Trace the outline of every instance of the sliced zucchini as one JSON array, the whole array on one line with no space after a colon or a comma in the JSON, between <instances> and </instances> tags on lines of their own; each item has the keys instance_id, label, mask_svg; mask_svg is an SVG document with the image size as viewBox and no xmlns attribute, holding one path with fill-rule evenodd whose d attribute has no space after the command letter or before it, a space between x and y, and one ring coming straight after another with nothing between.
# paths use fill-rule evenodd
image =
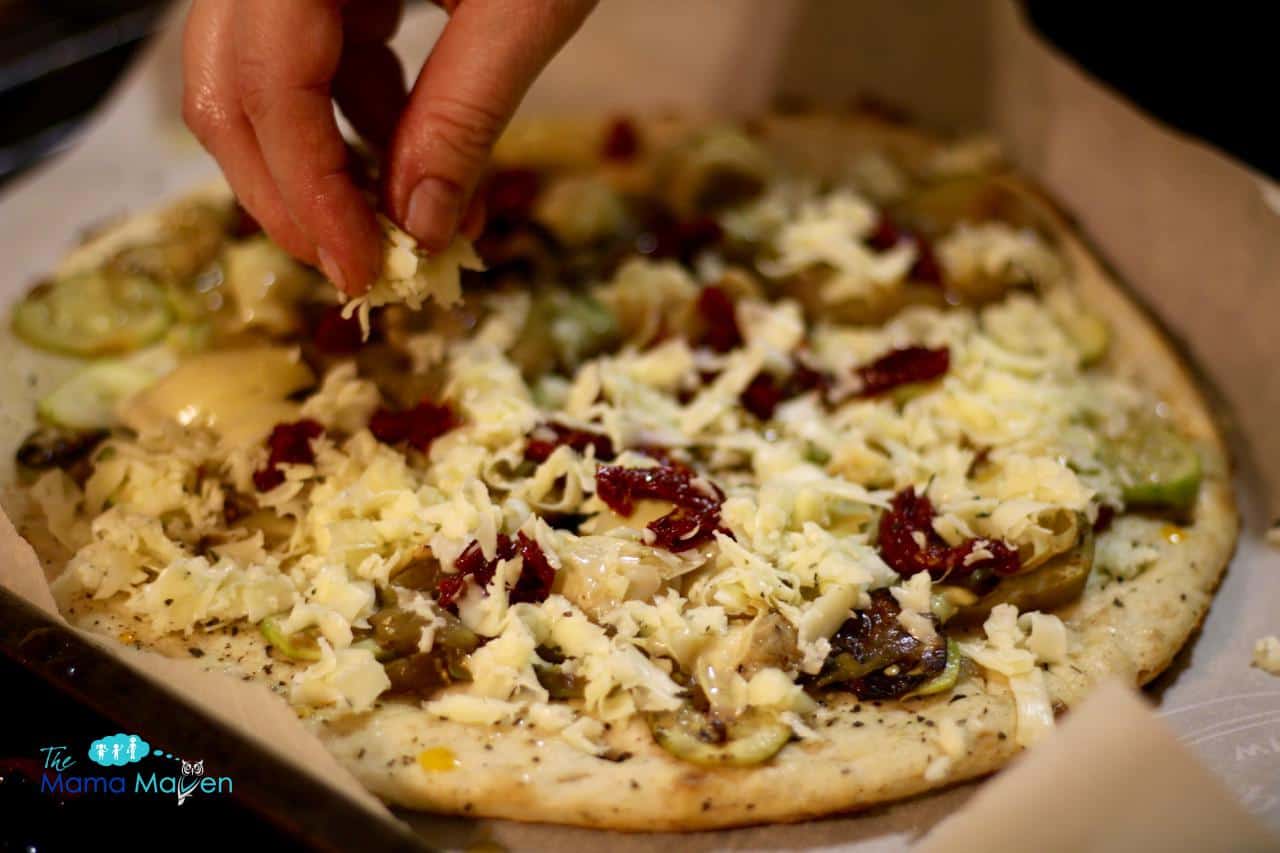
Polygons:
<instances>
[{"instance_id":1,"label":"sliced zucchini","mask_svg":"<svg viewBox=\"0 0 1280 853\"><path fill-rule=\"evenodd\" d=\"M13 310L14 333L32 346L56 352L85 357L131 352L155 341L172 325L172 313L163 289L147 277L95 271L70 276L42 284L33 289Z\"/></svg>"},{"instance_id":2,"label":"sliced zucchini","mask_svg":"<svg viewBox=\"0 0 1280 853\"><path fill-rule=\"evenodd\" d=\"M304 631L287 634L283 631L278 617L266 617L259 624L259 628L265 639L284 656L293 660L308 662L319 661L322 655L321 649L314 632Z\"/></svg>"},{"instance_id":3,"label":"sliced zucchini","mask_svg":"<svg viewBox=\"0 0 1280 853\"><path fill-rule=\"evenodd\" d=\"M216 205L199 200L177 206L167 211L150 239L123 247L106 263L109 269L123 274L144 276L156 281L187 287L213 261L226 236L226 231L233 210L228 206Z\"/></svg>"},{"instance_id":4,"label":"sliced zucchini","mask_svg":"<svg viewBox=\"0 0 1280 853\"><path fill-rule=\"evenodd\" d=\"M904 696L903 699L925 696L948 691L954 687L958 680L963 655L957 643L953 639L947 638L947 662L943 671L920 687Z\"/></svg>"},{"instance_id":5,"label":"sliced zucchini","mask_svg":"<svg viewBox=\"0 0 1280 853\"><path fill-rule=\"evenodd\" d=\"M1120 482L1123 498L1127 505L1187 510L1194 504L1202 477L1201 461L1195 447L1168 425L1152 417L1137 424L1120 437L1107 440L1102 452L1103 459L1110 466Z\"/></svg>"},{"instance_id":6,"label":"sliced zucchini","mask_svg":"<svg viewBox=\"0 0 1280 853\"><path fill-rule=\"evenodd\" d=\"M37 403L37 413L44 420L59 426L77 429L105 429L119 424L116 410L121 401L139 392L173 369L177 363L175 356L167 348L161 347L141 352L128 359L95 362L82 369Z\"/></svg>"},{"instance_id":7,"label":"sliced zucchini","mask_svg":"<svg viewBox=\"0 0 1280 853\"><path fill-rule=\"evenodd\" d=\"M677 711L646 715L653 738L665 751L679 759L702 766L753 766L765 762L782 749L791 737L791 729L773 713L762 709L751 708L729 723L722 723L686 704Z\"/></svg>"}]
</instances>

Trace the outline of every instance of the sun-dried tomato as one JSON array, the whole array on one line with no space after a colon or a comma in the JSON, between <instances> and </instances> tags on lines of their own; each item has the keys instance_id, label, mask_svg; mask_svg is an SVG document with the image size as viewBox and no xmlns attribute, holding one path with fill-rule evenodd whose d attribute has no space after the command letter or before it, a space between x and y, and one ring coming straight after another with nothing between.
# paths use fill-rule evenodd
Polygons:
<instances>
[{"instance_id":1,"label":"sun-dried tomato","mask_svg":"<svg viewBox=\"0 0 1280 853\"><path fill-rule=\"evenodd\" d=\"M538 463L546 461L558 446L567 445L577 452L585 454L589 447L594 450L594 459L608 461L614 458L615 452L612 442L607 435L569 427L552 422L539 425L529 436L525 450L524 459Z\"/></svg>"},{"instance_id":2,"label":"sun-dried tomato","mask_svg":"<svg viewBox=\"0 0 1280 853\"><path fill-rule=\"evenodd\" d=\"M909 280L938 285L943 284L944 277L942 268L930 240L918 235L916 239L917 256L909 273Z\"/></svg>"},{"instance_id":3,"label":"sun-dried tomato","mask_svg":"<svg viewBox=\"0 0 1280 853\"><path fill-rule=\"evenodd\" d=\"M603 502L620 515L629 516L634 511L636 499L661 499L675 505L671 512L650 522L647 526L654 536L654 544L672 552L688 550L712 539L717 531L723 530L720 524L720 509L725 497L719 488L705 480L700 482L695 471L680 463L664 459L662 465L644 468L625 468L618 466L599 466L596 476L596 492Z\"/></svg>"},{"instance_id":4,"label":"sun-dried tomato","mask_svg":"<svg viewBox=\"0 0 1280 853\"><path fill-rule=\"evenodd\" d=\"M455 560L455 573L442 576L436 586L436 598L440 605L446 607L454 605L470 579L484 591L492 580L499 562L512 559L518 554L522 557L521 573L509 596L511 603L527 602L536 603L543 601L549 596L555 576L555 571L538 544L522 532L518 532L515 541L504 534L498 534L495 556L487 560L478 541L472 541Z\"/></svg>"},{"instance_id":5,"label":"sun-dried tomato","mask_svg":"<svg viewBox=\"0 0 1280 853\"><path fill-rule=\"evenodd\" d=\"M612 121L605 133L601 147L601 155L604 159L617 162L628 162L635 159L641 148L641 142L639 132L634 122L625 117L619 117Z\"/></svg>"},{"instance_id":6,"label":"sun-dried tomato","mask_svg":"<svg viewBox=\"0 0 1280 853\"><path fill-rule=\"evenodd\" d=\"M869 364L858 368L856 372L862 383L858 396L874 396L905 384L932 380L944 375L950 367L950 355L948 347L934 349L918 346L911 346L892 350Z\"/></svg>"},{"instance_id":7,"label":"sun-dried tomato","mask_svg":"<svg viewBox=\"0 0 1280 853\"><path fill-rule=\"evenodd\" d=\"M542 179L538 172L532 169L514 168L498 170L491 175L485 189L486 214L490 221L515 220L528 218L542 187Z\"/></svg>"},{"instance_id":8,"label":"sun-dried tomato","mask_svg":"<svg viewBox=\"0 0 1280 853\"><path fill-rule=\"evenodd\" d=\"M680 220L664 207L655 207L643 213L644 224L634 241L634 248L637 253L655 259L671 258L687 264L692 262L700 253L717 245L723 240L724 234L723 230L714 218L705 216Z\"/></svg>"},{"instance_id":9,"label":"sun-dried tomato","mask_svg":"<svg viewBox=\"0 0 1280 853\"><path fill-rule=\"evenodd\" d=\"M1095 533L1102 533L1109 529L1114 520L1116 513L1115 508L1107 504L1101 504L1098 508L1098 512L1092 528Z\"/></svg>"},{"instance_id":10,"label":"sun-dried tomato","mask_svg":"<svg viewBox=\"0 0 1280 853\"><path fill-rule=\"evenodd\" d=\"M966 576L980 569L988 569L1001 576L1015 574L1021 569L1018 552L1003 542L987 539L970 539L956 546L949 546L933 528L935 511L928 496L916 494L914 487L908 487L894 496L889 510L881 515L878 531L878 547L885 562L902 576L910 576L926 570L937 581L953 575ZM988 551L989 556L974 556L980 550Z\"/></svg>"},{"instance_id":11,"label":"sun-dried tomato","mask_svg":"<svg viewBox=\"0 0 1280 853\"><path fill-rule=\"evenodd\" d=\"M262 226L256 219L237 199L235 202L229 230L232 237L236 239L247 239L263 232Z\"/></svg>"},{"instance_id":12,"label":"sun-dried tomato","mask_svg":"<svg viewBox=\"0 0 1280 853\"><path fill-rule=\"evenodd\" d=\"M546 600L550 594L556 573L538 543L521 531L517 533L517 549L522 558L522 566L520 575L508 598L513 603L539 603Z\"/></svg>"},{"instance_id":13,"label":"sun-dried tomato","mask_svg":"<svg viewBox=\"0 0 1280 853\"><path fill-rule=\"evenodd\" d=\"M905 241L914 244L917 255L908 275L909 280L937 284L942 283L942 272L931 243L927 238L915 232L901 228L891 217L882 214L866 241L868 246L878 251L886 251Z\"/></svg>"},{"instance_id":14,"label":"sun-dried tomato","mask_svg":"<svg viewBox=\"0 0 1280 853\"><path fill-rule=\"evenodd\" d=\"M320 316L313 329L312 338L318 351L327 355L346 355L358 351L364 342L361 327L357 316L344 317L342 306L329 306Z\"/></svg>"},{"instance_id":15,"label":"sun-dried tomato","mask_svg":"<svg viewBox=\"0 0 1280 853\"><path fill-rule=\"evenodd\" d=\"M812 368L797 359L793 361L793 370L783 381L767 371L758 374L739 397L744 408L761 420L769 420L778 406L783 402L810 391L817 390L825 394L832 384L832 378L827 374Z\"/></svg>"},{"instance_id":16,"label":"sun-dried tomato","mask_svg":"<svg viewBox=\"0 0 1280 853\"><path fill-rule=\"evenodd\" d=\"M699 342L720 353L726 353L742 345L743 339L736 317L734 303L722 288L713 285L702 288L697 301L697 310L703 325L703 331Z\"/></svg>"},{"instance_id":17,"label":"sun-dried tomato","mask_svg":"<svg viewBox=\"0 0 1280 853\"><path fill-rule=\"evenodd\" d=\"M428 451L434 440L460 425L461 421L447 404L436 404L423 400L410 409L395 412L382 407L374 413L369 422L369 429L378 440L387 444L407 443L422 452Z\"/></svg>"},{"instance_id":18,"label":"sun-dried tomato","mask_svg":"<svg viewBox=\"0 0 1280 853\"><path fill-rule=\"evenodd\" d=\"M775 410L786 398L784 386L772 373L762 372L755 377L740 396L740 401L744 408L761 420L770 420Z\"/></svg>"},{"instance_id":19,"label":"sun-dried tomato","mask_svg":"<svg viewBox=\"0 0 1280 853\"><path fill-rule=\"evenodd\" d=\"M305 419L296 422L276 424L266 442L269 454L267 464L253 474L253 481L257 489L262 492L269 491L284 482L285 474L278 466L282 464L311 464L316 460L311 441L324 433L323 425L313 420Z\"/></svg>"}]
</instances>

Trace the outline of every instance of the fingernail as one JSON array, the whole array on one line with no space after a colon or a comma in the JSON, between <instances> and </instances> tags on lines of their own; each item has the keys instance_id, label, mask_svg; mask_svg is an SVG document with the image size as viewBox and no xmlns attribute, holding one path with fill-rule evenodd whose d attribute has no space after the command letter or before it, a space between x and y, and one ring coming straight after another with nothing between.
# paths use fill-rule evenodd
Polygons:
<instances>
[{"instance_id":1,"label":"fingernail","mask_svg":"<svg viewBox=\"0 0 1280 853\"><path fill-rule=\"evenodd\" d=\"M460 195L454 187L442 180L428 177L419 182L410 195L405 224L407 230L427 250L440 250L447 246L454 236L460 211Z\"/></svg>"},{"instance_id":2,"label":"fingernail","mask_svg":"<svg viewBox=\"0 0 1280 853\"><path fill-rule=\"evenodd\" d=\"M320 265L327 278L342 292L347 292L346 282L340 267L329 253L323 249L318 249L317 254Z\"/></svg>"}]
</instances>

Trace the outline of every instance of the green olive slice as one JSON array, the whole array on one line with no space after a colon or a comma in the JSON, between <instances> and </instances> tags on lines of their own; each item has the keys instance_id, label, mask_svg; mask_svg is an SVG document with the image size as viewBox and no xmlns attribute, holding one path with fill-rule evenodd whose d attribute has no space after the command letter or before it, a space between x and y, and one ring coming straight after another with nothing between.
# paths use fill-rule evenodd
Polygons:
<instances>
[{"instance_id":1,"label":"green olive slice","mask_svg":"<svg viewBox=\"0 0 1280 853\"><path fill-rule=\"evenodd\" d=\"M133 275L87 272L44 283L33 289L13 310L14 333L32 346L65 354L86 357L123 353L138 349L159 339L172 323L172 315L165 292L149 278Z\"/></svg>"},{"instance_id":2,"label":"green olive slice","mask_svg":"<svg viewBox=\"0 0 1280 853\"><path fill-rule=\"evenodd\" d=\"M730 722L723 723L687 705L676 711L648 715L647 720L655 741L668 753L684 761L703 766L753 766L765 762L778 752L791 738L791 729L772 712L756 708L749 709Z\"/></svg>"}]
</instances>

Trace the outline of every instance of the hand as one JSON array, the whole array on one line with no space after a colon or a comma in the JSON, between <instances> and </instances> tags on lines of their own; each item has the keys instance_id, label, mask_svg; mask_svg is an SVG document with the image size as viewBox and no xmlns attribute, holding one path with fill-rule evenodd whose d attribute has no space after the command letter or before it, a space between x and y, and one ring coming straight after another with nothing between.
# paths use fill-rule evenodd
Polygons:
<instances>
[{"instance_id":1,"label":"hand","mask_svg":"<svg viewBox=\"0 0 1280 853\"><path fill-rule=\"evenodd\" d=\"M584 20L597 0L441 0L451 17L410 92L406 92L402 65L386 43L399 25L400 0L194 0L184 35L184 120L219 163L242 204L278 244L303 261L319 266L340 289L352 295L365 291L381 265L381 240L373 211L348 170L348 152L332 111L334 100L365 141L385 154L385 208L428 251L444 249L458 229L478 231L483 213L470 201L492 146L535 77Z\"/></svg>"}]
</instances>

